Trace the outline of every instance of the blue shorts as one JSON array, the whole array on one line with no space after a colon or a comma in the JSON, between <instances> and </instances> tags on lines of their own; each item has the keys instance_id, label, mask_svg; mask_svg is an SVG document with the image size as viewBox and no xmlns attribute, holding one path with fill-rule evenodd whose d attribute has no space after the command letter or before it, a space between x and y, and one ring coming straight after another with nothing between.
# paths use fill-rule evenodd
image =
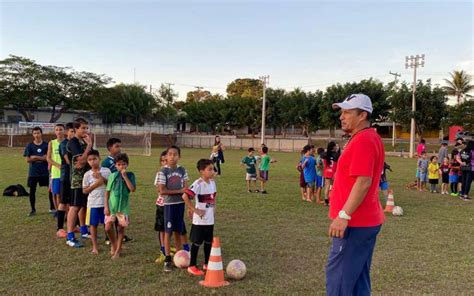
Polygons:
<instances>
[{"instance_id":1,"label":"blue shorts","mask_svg":"<svg viewBox=\"0 0 474 296\"><path fill-rule=\"evenodd\" d=\"M323 176L318 176L317 174L316 179L316 187L318 188L320 188L324 187L324 180Z\"/></svg>"},{"instance_id":2,"label":"blue shorts","mask_svg":"<svg viewBox=\"0 0 474 296\"><path fill-rule=\"evenodd\" d=\"M457 183L459 179L457 175L450 175L449 178L449 183Z\"/></svg>"},{"instance_id":3,"label":"blue shorts","mask_svg":"<svg viewBox=\"0 0 474 296\"><path fill-rule=\"evenodd\" d=\"M184 218L185 206L184 202L179 204L165 205L164 208L164 224L166 233L170 233L174 232L183 233L185 228Z\"/></svg>"},{"instance_id":4,"label":"blue shorts","mask_svg":"<svg viewBox=\"0 0 474 296\"><path fill-rule=\"evenodd\" d=\"M428 182L428 177L427 173L420 173L419 176L419 178L421 182L426 182L424 183Z\"/></svg>"},{"instance_id":5,"label":"blue shorts","mask_svg":"<svg viewBox=\"0 0 474 296\"><path fill-rule=\"evenodd\" d=\"M105 216L104 211L104 207L99 207L101 208L87 208L86 221L86 225L93 226L97 227L99 224L104 224Z\"/></svg>"},{"instance_id":6,"label":"blue shorts","mask_svg":"<svg viewBox=\"0 0 474 296\"><path fill-rule=\"evenodd\" d=\"M56 178L51 180L51 190L52 194L59 195L60 193L60 178Z\"/></svg>"},{"instance_id":7,"label":"blue shorts","mask_svg":"<svg viewBox=\"0 0 474 296\"><path fill-rule=\"evenodd\" d=\"M389 186L388 182L381 182L379 185L381 190L388 190Z\"/></svg>"},{"instance_id":8,"label":"blue shorts","mask_svg":"<svg viewBox=\"0 0 474 296\"><path fill-rule=\"evenodd\" d=\"M305 182L306 188L313 188L313 190L315 186L315 182Z\"/></svg>"}]
</instances>

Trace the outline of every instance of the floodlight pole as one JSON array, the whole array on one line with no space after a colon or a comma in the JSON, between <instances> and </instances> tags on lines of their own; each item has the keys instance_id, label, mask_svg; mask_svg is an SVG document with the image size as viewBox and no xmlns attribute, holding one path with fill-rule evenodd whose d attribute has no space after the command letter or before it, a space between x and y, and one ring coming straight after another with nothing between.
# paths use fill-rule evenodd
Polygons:
<instances>
[{"instance_id":1,"label":"floodlight pole","mask_svg":"<svg viewBox=\"0 0 474 296\"><path fill-rule=\"evenodd\" d=\"M416 71L418 66L424 67L424 62L425 56L423 53L422 55L410 56L411 57L406 56L406 57L405 69L412 68L414 69L414 74L412 90L412 116L411 120L410 143L410 153L409 157L412 158L414 157L414 152L415 130L415 120L416 102L415 98L416 88Z\"/></svg>"},{"instance_id":2,"label":"floodlight pole","mask_svg":"<svg viewBox=\"0 0 474 296\"><path fill-rule=\"evenodd\" d=\"M393 119L392 124L392 145L393 149L395 147L396 135L396 123ZM401 74L396 72L394 73L393 74L390 70L389 73L389 74L394 76L394 85L395 87L398 80L398 77L401 77ZM392 108L392 112L394 111Z\"/></svg>"},{"instance_id":3,"label":"floodlight pole","mask_svg":"<svg viewBox=\"0 0 474 296\"><path fill-rule=\"evenodd\" d=\"M261 130L261 144L265 144L265 130L266 110L266 87L268 83L269 85L269 75L264 75L266 76L260 76L259 78L262 82L263 89L262 106L262 111Z\"/></svg>"}]
</instances>

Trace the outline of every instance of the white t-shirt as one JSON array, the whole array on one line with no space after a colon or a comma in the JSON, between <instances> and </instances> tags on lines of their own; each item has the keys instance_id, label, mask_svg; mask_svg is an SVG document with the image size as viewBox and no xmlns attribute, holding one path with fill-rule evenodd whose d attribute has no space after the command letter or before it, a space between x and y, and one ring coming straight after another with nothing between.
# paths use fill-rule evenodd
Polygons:
<instances>
[{"instance_id":1,"label":"white t-shirt","mask_svg":"<svg viewBox=\"0 0 474 296\"><path fill-rule=\"evenodd\" d=\"M87 208L97 208L104 207L104 202L106 186L107 185L103 184L95 189L89 193L88 197ZM97 180L93 176L93 171L89 170L84 174L83 183L83 188L91 187ZM104 167L100 167L100 173L103 178L107 179L111 173L110 169Z\"/></svg>"},{"instance_id":2,"label":"white t-shirt","mask_svg":"<svg viewBox=\"0 0 474 296\"><path fill-rule=\"evenodd\" d=\"M195 207L199 209L205 210L205 214L201 217L195 213L193 215L193 225L214 225L214 209L216 193L216 185L213 179L209 180L209 183L206 183L203 179L199 178L191 185L187 191L187 193L195 199Z\"/></svg>"}]
</instances>

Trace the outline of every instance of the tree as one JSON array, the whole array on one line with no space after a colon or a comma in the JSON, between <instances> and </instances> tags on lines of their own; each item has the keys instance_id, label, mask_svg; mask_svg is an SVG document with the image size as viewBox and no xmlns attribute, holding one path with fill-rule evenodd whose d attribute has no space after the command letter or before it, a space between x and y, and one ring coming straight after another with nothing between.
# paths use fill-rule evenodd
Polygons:
<instances>
[{"instance_id":1,"label":"tree","mask_svg":"<svg viewBox=\"0 0 474 296\"><path fill-rule=\"evenodd\" d=\"M447 114L447 99L445 91L441 88L437 86L432 89L431 80L428 79L425 84L423 81L419 80L416 87L416 106L415 117L417 133L422 136L425 129L440 129L442 120ZM392 115L392 119L406 127L410 125L412 114L411 108L412 96L412 88L405 82L403 82L398 90L394 91L390 98L390 102L394 110Z\"/></svg>"},{"instance_id":2,"label":"tree","mask_svg":"<svg viewBox=\"0 0 474 296\"><path fill-rule=\"evenodd\" d=\"M167 104L173 104L178 96L178 93L176 92L172 89L170 84L169 83L167 87L163 82L160 86L160 87L158 90L158 97L162 100Z\"/></svg>"},{"instance_id":3,"label":"tree","mask_svg":"<svg viewBox=\"0 0 474 296\"><path fill-rule=\"evenodd\" d=\"M469 100L457 105L449 107L446 122L448 126L462 126L466 130L470 131L474 131L474 100Z\"/></svg>"},{"instance_id":4,"label":"tree","mask_svg":"<svg viewBox=\"0 0 474 296\"><path fill-rule=\"evenodd\" d=\"M42 105L40 98L41 94L41 88L40 84L42 73L41 66L34 61L26 58L12 55L8 58L0 61L0 98L1 106L11 105L21 113L27 122L32 120L31 111Z\"/></svg>"},{"instance_id":5,"label":"tree","mask_svg":"<svg viewBox=\"0 0 474 296\"><path fill-rule=\"evenodd\" d=\"M267 101L266 110L266 126L273 129L273 133L274 139L276 136L276 130L279 128L283 129L284 124L283 121L283 115L286 111L279 102L282 101L286 94L285 89L277 89L267 88L266 91L266 103Z\"/></svg>"},{"instance_id":6,"label":"tree","mask_svg":"<svg viewBox=\"0 0 474 296\"><path fill-rule=\"evenodd\" d=\"M187 94L186 101L189 102L197 101L198 102L206 99L210 97L211 95L210 91L197 89L198 90L190 91Z\"/></svg>"},{"instance_id":7,"label":"tree","mask_svg":"<svg viewBox=\"0 0 474 296\"><path fill-rule=\"evenodd\" d=\"M159 98L158 98L146 91L146 87L138 84L119 84L115 86L101 91L90 106L92 108L102 115L104 122L109 123L130 123L139 125L143 125L145 121L154 117L163 105L168 106L167 104L163 104L159 105Z\"/></svg>"},{"instance_id":8,"label":"tree","mask_svg":"<svg viewBox=\"0 0 474 296\"><path fill-rule=\"evenodd\" d=\"M20 114L22 114L26 121L31 121L32 117L30 112L40 107L51 107L51 113L50 122L56 122L61 116L63 112L71 108L82 106L86 106L89 101L107 84L112 81L109 77L88 72L77 72L68 67L44 66L38 64L34 61L29 59L12 55L8 58L0 61L0 106L11 105L17 109Z\"/></svg>"},{"instance_id":9,"label":"tree","mask_svg":"<svg viewBox=\"0 0 474 296\"><path fill-rule=\"evenodd\" d=\"M451 80L445 79L444 80L448 86L444 86L443 88L449 96L455 96L457 100L457 104L460 104L463 98L470 98L473 96L468 93L474 90L474 86L471 82L471 76L464 71L463 70L459 71L453 71L451 74L450 72Z\"/></svg>"},{"instance_id":10,"label":"tree","mask_svg":"<svg viewBox=\"0 0 474 296\"><path fill-rule=\"evenodd\" d=\"M263 93L263 85L261 80L248 78L241 79L237 79L227 85L227 96L232 97L249 98L258 99L262 97Z\"/></svg>"}]
</instances>

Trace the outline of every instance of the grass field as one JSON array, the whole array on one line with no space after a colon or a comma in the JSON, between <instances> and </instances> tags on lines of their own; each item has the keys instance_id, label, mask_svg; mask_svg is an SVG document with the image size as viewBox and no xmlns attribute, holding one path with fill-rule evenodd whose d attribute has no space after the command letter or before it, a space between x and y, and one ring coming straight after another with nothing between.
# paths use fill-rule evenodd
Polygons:
<instances>
[{"instance_id":1,"label":"grass field","mask_svg":"<svg viewBox=\"0 0 474 296\"><path fill-rule=\"evenodd\" d=\"M155 233L153 229L156 197L153 182L158 163L159 149L154 149L152 157L131 157L130 170L135 172L138 182L137 192L131 196L131 224L127 232L134 240L126 244L123 256L114 262L109 258L106 247L101 239L101 254L94 256L90 254L90 241L81 249L68 248L63 239L55 239L55 220L47 213L48 205L46 190L42 188L38 192L37 217L27 218L29 203L27 197L18 198L4 197L0 198L0 295L15 294L182 294L225 294L229 295L294 294L306 295L325 294L325 265L329 248L327 208L319 205L302 202L299 195L298 176L294 167L299 156L295 153L270 153L278 162L271 167L268 195L248 194L245 189L244 169L239 166L240 159L246 154L242 151L226 151L226 162L223 166L223 176L217 178L218 196L215 234L221 238L224 265L233 259L241 259L246 263L248 272L246 279L216 290L199 287L197 278L191 277L183 270L176 270L169 274L163 274L161 265L153 263L159 252ZM405 216L396 218L388 215L378 239L372 266L373 294L378 295L417 295L426 294L449 295L472 295L474 288L472 277L474 269L474 204L448 196L405 190L405 184L414 178L414 164L411 159L387 158L395 172L387 175L395 193L395 202L404 208ZM12 184L26 183L27 167L19 149L1 149L0 154L0 189ZM209 151L202 149L184 149L181 164L187 168L193 181L197 175L195 164L198 159L209 155Z\"/></svg>"}]
</instances>

